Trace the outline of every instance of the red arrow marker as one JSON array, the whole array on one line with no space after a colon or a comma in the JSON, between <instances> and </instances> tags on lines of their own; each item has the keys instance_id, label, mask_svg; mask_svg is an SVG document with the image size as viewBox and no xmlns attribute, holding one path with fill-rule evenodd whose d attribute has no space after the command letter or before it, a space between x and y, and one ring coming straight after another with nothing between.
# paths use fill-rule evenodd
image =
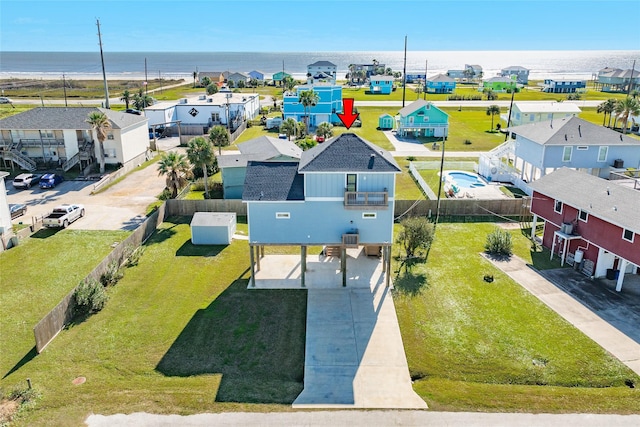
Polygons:
<instances>
[{"instance_id":1,"label":"red arrow marker","mask_svg":"<svg viewBox=\"0 0 640 427\"><path fill-rule=\"evenodd\" d=\"M355 120L359 117L359 113L355 114L354 115L353 110L354 98L343 98L342 103L343 101L343 109L344 113L337 113L337 115L341 121L345 126L348 130L352 126Z\"/></svg>"}]
</instances>

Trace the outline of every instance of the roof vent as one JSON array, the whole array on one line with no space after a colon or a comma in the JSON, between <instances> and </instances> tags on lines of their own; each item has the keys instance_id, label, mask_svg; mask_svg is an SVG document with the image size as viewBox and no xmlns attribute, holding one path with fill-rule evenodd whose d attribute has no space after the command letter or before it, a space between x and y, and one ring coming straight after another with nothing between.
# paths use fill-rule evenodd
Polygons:
<instances>
[{"instance_id":1,"label":"roof vent","mask_svg":"<svg viewBox=\"0 0 640 427\"><path fill-rule=\"evenodd\" d=\"M619 136L621 141L623 141L623 136L621 133Z\"/></svg>"},{"instance_id":2,"label":"roof vent","mask_svg":"<svg viewBox=\"0 0 640 427\"><path fill-rule=\"evenodd\" d=\"M617 211L617 206L614 205L613 208L614 211Z\"/></svg>"},{"instance_id":3,"label":"roof vent","mask_svg":"<svg viewBox=\"0 0 640 427\"><path fill-rule=\"evenodd\" d=\"M606 192L607 190L607 195L610 195L610 190L608 186L607 188Z\"/></svg>"},{"instance_id":4,"label":"roof vent","mask_svg":"<svg viewBox=\"0 0 640 427\"><path fill-rule=\"evenodd\" d=\"M580 137L582 137L581 132L581 125L578 125L578 132Z\"/></svg>"},{"instance_id":5,"label":"roof vent","mask_svg":"<svg viewBox=\"0 0 640 427\"><path fill-rule=\"evenodd\" d=\"M564 137L565 141L569 140L568 139L567 134L565 134Z\"/></svg>"}]
</instances>

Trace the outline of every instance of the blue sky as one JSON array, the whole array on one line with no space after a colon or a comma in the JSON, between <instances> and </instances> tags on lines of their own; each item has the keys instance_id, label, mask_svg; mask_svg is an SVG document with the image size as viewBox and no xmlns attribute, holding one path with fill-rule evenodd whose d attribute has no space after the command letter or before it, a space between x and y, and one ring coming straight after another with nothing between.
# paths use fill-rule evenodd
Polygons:
<instances>
[{"instance_id":1,"label":"blue sky","mask_svg":"<svg viewBox=\"0 0 640 427\"><path fill-rule=\"evenodd\" d=\"M311 1L276 1L210 0L206 1L152 0L11 1L0 0L0 51L93 51L97 49L96 18L100 18L104 49L110 51L355 51L403 50L404 35L408 36L411 50L640 50L640 33L637 23L624 17L640 17L640 0L580 0L558 1L553 0L445 1L380 0L360 1L337 0Z\"/></svg>"}]
</instances>

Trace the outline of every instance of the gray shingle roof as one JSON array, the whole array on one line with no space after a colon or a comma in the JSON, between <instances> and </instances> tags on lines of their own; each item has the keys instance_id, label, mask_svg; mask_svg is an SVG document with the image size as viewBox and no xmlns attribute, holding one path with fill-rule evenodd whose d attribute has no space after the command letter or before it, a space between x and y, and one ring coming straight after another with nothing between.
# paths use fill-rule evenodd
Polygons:
<instances>
[{"instance_id":1,"label":"gray shingle roof","mask_svg":"<svg viewBox=\"0 0 640 427\"><path fill-rule=\"evenodd\" d=\"M432 82L455 82L455 79L443 74L438 74L428 79L427 80L427 81Z\"/></svg>"},{"instance_id":2,"label":"gray shingle roof","mask_svg":"<svg viewBox=\"0 0 640 427\"><path fill-rule=\"evenodd\" d=\"M602 126L591 123L577 117L570 117L549 121L537 122L509 128L511 132L542 145L596 145L600 146L611 145L628 145L640 147L640 141Z\"/></svg>"},{"instance_id":3,"label":"gray shingle roof","mask_svg":"<svg viewBox=\"0 0 640 427\"><path fill-rule=\"evenodd\" d=\"M324 66L322 67L331 66L336 67L336 65L328 61L318 61L316 62L308 65L308 67L315 66Z\"/></svg>"},{"instance_id":4,"label":"gray shingle roof","mask_svg":"<svg viewBox=\"0 0 640 427\"><path fill-rule=\"evenodd\" d=\"M100 108L92 107L38 107L0 120L0 129L35 130L88 130L92 128L86 121L90 113L95 112L102 112L109 118L114 129L123 129L135 124L147 121L146 117L139 115L132 114Z\"/></svg>"},{"instance_id":5,"label":"gray shingle roof","mask_svg":"<svg viewBox=\"0 0 640 427\"><path fill-rule=\"evenodd\" d=\"M400 172L401 170L390 153L352 133L344 133L337 137L316 146L309 150L302 153L299 170L301 172Z\"/></svg>"},{"instance_id":6,"label":"gray shingle roof","mask_svg":"<svg viewBox=\"0 0 640 427\"><path fill-rule=\"evenodd\" d=\"M510 66L508 67L504 68L500 71L530 71L526 68L521 66Z\"/></svg>"},{"instance_id":7,"label":"gray shingle roof","mask_svg":"<svg viewBox=\"0 0 640 427\"><path fill-rule=\"evenodd\" d=\"M418 99L400 110L399 113L402 116L406 116L410 114L431 103L422 99ZM431 106L430 108L438 108L432 105Z\"/></svg>"},{"instance_id":8,"label":"gray shingle roof","mask_svg":"<svg viewBox=\"0 0 640 427\"><path fill-rule=\"evenodd\" d=\"M640 233L640 191L632 189L598 177L567 168L561 168L552 173L541 178L530 184L531 188L535 191L574 207L618 226Z\"/></svg>"},{"instance_id":9,"label":"gray shingle roof","mask_svg":"<svg viewBox=\"0 0 640 427\"><path fill-rule=\"evenodd\" d=\"M268 154L262 153L251 153L249 154L233 154L218 156L217 159L218 167L221 169L235 167L246 167L249 161L265 161L269 159Z\"/></svg>"},{"instance_id":10,"label":"gray shingle roof","mask_svg":"<svg viewBox=\"0 0 640 427\"><path fill-rule=\"evenodd\" d=\"M301 158L302 149L290 141L266 136L260 136L262 137L255 138L240 144L238 144L238 148L242 154L249 154L260 153L269 155L265 159L271 158L282 155L297 158Z\"/></svg>"},{"instance_id":11,"label":"gray shingle roof","mask_svg":"<svg viewBox=\"0 0 640 427\"><path fill-rule=\"evenodd\" d=\"M244 184L243 201L300 201L304 200L304 177L298 173L298 164L295 162L266 162L250 161L248 165Z\"/></svg>"}]
</instances>

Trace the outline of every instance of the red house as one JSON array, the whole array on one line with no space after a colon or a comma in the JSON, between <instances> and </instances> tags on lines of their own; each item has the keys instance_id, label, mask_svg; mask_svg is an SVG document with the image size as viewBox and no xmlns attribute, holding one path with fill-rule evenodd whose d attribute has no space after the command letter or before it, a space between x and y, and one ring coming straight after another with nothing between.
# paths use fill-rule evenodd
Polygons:
<instances>
[{"instance_id":1,"label":"red house","mask_svg":"<svg viewBox=\"0 0 640 427\"><path fill-rule=\"evenodd\" d=\"M544 220L543 246L552 250L552 258L556 253L564 262L575 263L586 275L617 280L616 290L620 292L626 274L638 274L640 269L640 191L572 169L562 168L537 180L530 185L533 191L531 206L534 231L538 217Z\"/></svg>"}]
</instances>

